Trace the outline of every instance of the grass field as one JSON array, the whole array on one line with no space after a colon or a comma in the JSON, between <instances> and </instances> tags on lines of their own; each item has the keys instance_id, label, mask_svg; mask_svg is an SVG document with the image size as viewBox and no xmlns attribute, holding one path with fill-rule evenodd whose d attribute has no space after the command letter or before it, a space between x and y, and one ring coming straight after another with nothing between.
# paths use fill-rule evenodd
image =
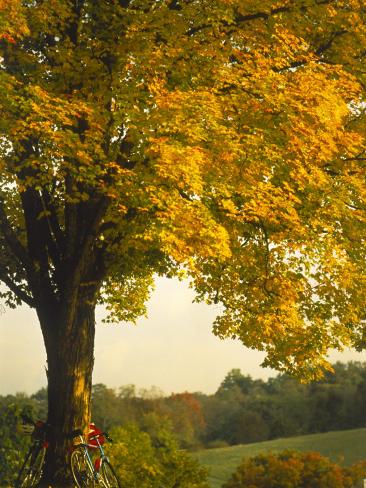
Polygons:
<instances>
[{"instance_id":1,"label":"grass field","mask_svg":"<svg viewBox=\"0 0 366 488\"><path fill-rule=\"evenodd\" d=\"M293 449L303 451L317 451L337 462L345 465L349 465L355 462L366 458L366 428L352 430L331 432L320 434L316 434L284 439L280 439L247 445L243 445L199 451L194 454L201 464L209 468L210 472L209 480L212 488L217 488L221 487L223 482L227 480L239 464L243 457L249 457L267 451L277 452L287 449Z\"/></svg>"}]
</instances>

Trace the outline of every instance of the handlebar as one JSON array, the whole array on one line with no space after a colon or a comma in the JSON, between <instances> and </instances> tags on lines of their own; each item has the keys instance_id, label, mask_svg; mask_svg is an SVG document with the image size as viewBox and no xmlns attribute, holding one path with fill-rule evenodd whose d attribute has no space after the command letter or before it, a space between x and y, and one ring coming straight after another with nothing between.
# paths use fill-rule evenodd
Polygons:
<instances>
[{"instance_id":1,"label":"handlebar","mask_svg":"<svg viewBox=\"0 0 366 488\"><path fill-rule=\"evenodd\" d=\"M107 432L102 432L94 435L88 436L88 440L92 441L93 440L97 439L102 436L111 443L113 443L113 439L111 438ZM80 429L76 429L70 433L70 438L73 439L76 437L83 437L83 431Z\"/></svg>"},{"instance_id":2,"label":"handlebar","mask_svg":"<svg viewBox=\"0 0 366 488\"><path fill-rule=\"evenodd\" d=\"M26 435L31 435L34 440L45 440L48 436L50 432L50 425L40 420L34 421L29 415L25 414L21 414L22 423L18 425L18 431Z\"/></svg>"}]
</instances>

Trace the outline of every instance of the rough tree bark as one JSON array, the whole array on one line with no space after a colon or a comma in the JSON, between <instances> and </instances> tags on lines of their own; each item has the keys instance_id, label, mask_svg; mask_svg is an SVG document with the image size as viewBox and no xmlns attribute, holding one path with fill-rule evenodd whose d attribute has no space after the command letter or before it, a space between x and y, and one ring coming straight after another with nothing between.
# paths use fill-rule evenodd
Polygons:
<instances>
[{"instance_id":1,"label":"rough tree bark","mask_svg":"<svg viewBox=\"0 0 366 488\"><path fill-rule=\"evenodd\" d=\"M77 428L86 429L90 421L90 405L92 385L92 373L94 361L95 313L95 287L91 294L90 289L82 287L75 291L74 301L75 305L70 309L70 301L60 306L56 306L55 302L38 306L37 311L42 330L47 356L48 398L48 416L47 421L50 425L49 440L43 477L41 486L64 487L74 487L69 467L69 456L71 445L69 433Z\"/></svg>"},{"instance_id":2,"label":"rough tree bark","mask_svg":"<svg viewBox=\"0 0 366 488\"><path fill-rule=\"evenodd\" d=\"M50 435L50 443L47 452L43 482L43 486L61 487L74 486L69 469L70 432L77 428L84 428L90 423L90 406L92 383L92 373L94 360L93 351L94 347L95 321L94 306L81 301L77 308L77 312L73 321L60 323L59 319L52 317L46 326L48 333L45 343L47 354L48 372L48 422L51 426ZM58 321L57 328L54 327Z\"/></svg>"}]
</instances>

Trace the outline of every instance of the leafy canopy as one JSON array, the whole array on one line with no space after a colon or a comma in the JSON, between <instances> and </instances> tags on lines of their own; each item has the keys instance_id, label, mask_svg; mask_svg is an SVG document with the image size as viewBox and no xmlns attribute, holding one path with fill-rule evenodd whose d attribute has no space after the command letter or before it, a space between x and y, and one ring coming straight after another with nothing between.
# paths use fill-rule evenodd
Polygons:
<instances>
[{"instance_id":1,"label":"leafy canopy","mask_svg":"<svg viewBox=\"0 0 366 488\"><path fill-rule=\"evenodd\" d=\"M8 287L5 297L8 304L23 301L37 308L45 297L64 304L71 288L93 290L91 297L106 303L114 320L135 320L143 311L155 274L188 276L200 300L222 304L222 313L213 325L217 336L238 338L247 346L266 351L265 364L310 378L328 366L325 357L328 349L349 345L364 346L365 260L364 101L365 73L363 67L366 45L363 1L260 1L244 0L64 0L0 1L1 56L0 87L1 102L0 143L0 278ZM20 20L18 30L12 22L14 11Z\"/></svg>"}]
</instances>

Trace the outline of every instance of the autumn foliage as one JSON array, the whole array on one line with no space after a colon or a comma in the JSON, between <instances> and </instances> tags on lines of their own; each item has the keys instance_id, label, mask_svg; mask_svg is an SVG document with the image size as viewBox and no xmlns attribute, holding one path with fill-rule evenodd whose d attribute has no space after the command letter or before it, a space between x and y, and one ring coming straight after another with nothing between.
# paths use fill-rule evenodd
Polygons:
<instances>
[{"instance_id":1,"label":"autumn foliage","mask_svg":"<svg viewBox=\"0 0 366 488\"><path fill-rule=\"evenodd\" d=\"M285 451L278 454L261 454L253 458L245 459L223 488L275 488L279 487L284 488L354 488L359 481L366 476L366 462L358 463L348 468L344 468L315 452L307 452Z\"/></svg>"},{"instance_id":2,"label":"autumn foliage","mask_svg":"<svg viewBox=\"0 0 366 488\"><path fill-rule=\"evenodd\" d=\"M238 337L245 345L267 351L266 365L313 377L320 367L327 367L324 357L328 348L363 343L364 263L364 119L362 58L366 42L360 2L260 2L245 1L185 2L174 1L36 2L26 4L9 0L1 2L3 68L1 72L2 114L2 197L3 254L2 279L11 288L6 301L22 300L36 307L41 305L41 288L59 304L71 286L79 287L97 281L96 287L90 286L91 300L104 301L115 319L133 320L142 313L155 273L190 277L200 299L224 305L213 329L219 337ZM20 242L11 244L4 226L11 225ZM17 32L12 22L17 8L23 24ZM26 260L20 249L33 249L32 239L39 243ZM71 269L69 278L60 270ZM32 229L38 229L37 240L32 235Z\"/></svg>"}]
</instances>

